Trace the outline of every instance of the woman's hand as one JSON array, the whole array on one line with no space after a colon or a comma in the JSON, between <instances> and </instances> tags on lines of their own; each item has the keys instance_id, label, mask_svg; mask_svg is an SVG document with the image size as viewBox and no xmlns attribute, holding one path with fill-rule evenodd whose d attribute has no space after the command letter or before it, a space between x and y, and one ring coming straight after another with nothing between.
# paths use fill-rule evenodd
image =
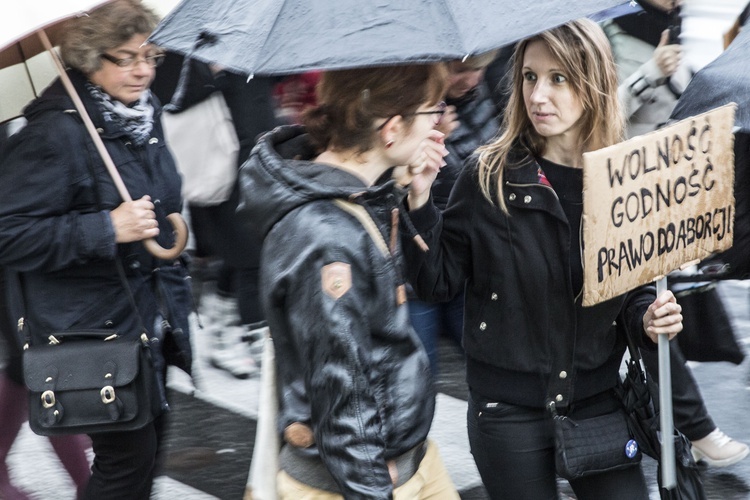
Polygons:
<instances>
[{"instance_id":1,"label":"woman's hand","mask_svg":"<svg viewBox=\"0 0 750 500\"><path fill-rule=\"evenodd\" d=\"M444 139L450 136L450 135L460 124L455 106L449 105L445 110L439 125L434 128L444 134Z\"/></svg>"},{"instance_id":2,"label":"woman's hand","mask_svg":"<svg viewBox=\"0 0 750 500\"><path fill-rule=\"evenodd\" d=\"M122 203L115 209L110 212L110 216L115 233L117 243L124 243L144 240L158 236L159 232L158 224L154 210L154 205L151 201L150 196L146 195L140 199Z\"/></svg>"},{"instance_id":3,"label":"woman's hand","mask_svg":"<svg viewBox=\"0 0 750 500\"><path fill-rule=\"evenodd\" d=\"M643 317L643 327L645 332L654 343L658 343L658 335L669 335L670 340L681 331L683 327L682 323L681 306L677 304L676 299L670 290L665 292L652 303Z\"/></svg>"},{"instance_id":4,"label":"woman's hand","mask_svg":"<svg viewBox=\"0 0 750 500\"><path fill-rule=\"evenodd\" d=\"M444 145L444 134L436 130L432 130L428 138L423 141L418 149L406 166L397 168L393 175L401 185L410 185L408 198L409 208L413 210L422 206L429 200L430 189L440 169L446 164L443 158L449 153Z\"/></svg>"},{"instance_id":5,"label":"woman's hand","mask_svg":"<svg viewBox=\"0 0 750 500\"><path fill-rule=\"evenodd\" d=\"M669 44L669 29L663 31L660 42L654 52L653 57L656 63L664 77L670 77L675 73L681 64L682 56L682 47L677 44Z\"/></svg>"}]
</instances>

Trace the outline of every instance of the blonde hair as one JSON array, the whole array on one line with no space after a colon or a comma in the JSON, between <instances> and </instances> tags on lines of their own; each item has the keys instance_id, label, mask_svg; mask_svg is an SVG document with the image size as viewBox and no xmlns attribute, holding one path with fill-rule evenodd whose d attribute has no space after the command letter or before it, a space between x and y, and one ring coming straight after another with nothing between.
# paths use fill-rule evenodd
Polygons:
<instances>
[{"instance_id":1,"label":"blonde hair","mask_svg":"<svg viewBox=\"0 0 750 500\"><path fill-rule=\"evenodd\" d=\"M474 70L479 70L484 69L492 63L496 57L500 49L496 49L487 52L472 56L468 57L464 60L461 61L465 66Z\"/></svg>"},{"instance_id":2,"label":"blonde hair","mask_svg":"<svg viewBox=\"0 0 750 500\"><path fill-rule=\"evenodd\" d=\"M508 210L502 193L503 173L506 167L519 164L530 156L538 156L544 153L547 140L536 132L527 114L523 96L523 59L525 51L530 43L540 41L545 44L564 71L574 93L582 103L583 113L580 119L581 141L581 153L598 149L620 142L624 137L625 122L617 94L618 82L616 68L609 42L599 25L589 19L581 19L547 31L519 42L513 57L511 94L505 111L501 135L491 143L479 148L479 179L482 193L491 202L495 193L500 208L507 214Z\"/></svg>"}]
</instances>

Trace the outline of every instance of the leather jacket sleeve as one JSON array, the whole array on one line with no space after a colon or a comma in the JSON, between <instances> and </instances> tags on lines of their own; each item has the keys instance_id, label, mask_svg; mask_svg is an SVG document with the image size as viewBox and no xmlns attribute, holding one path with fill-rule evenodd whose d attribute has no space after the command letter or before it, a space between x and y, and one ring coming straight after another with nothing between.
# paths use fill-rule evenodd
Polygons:
<instances>
[{"instance_id":1,"label":"leather jacket sleeve","mask_svg":"<svg viewBox=\"0 0 750 500\"><path fill-rule=\"evenodd\" d=\"M444 214L436 207L432 199L424 206L409 212L409 216L418 232L430 249L425 253L402 234L402 247L407 263L406 269L410 283L420 299L430 301L448 301L463 290L465 281L468 276L471 263L471 249L469 229L473 227L472 219L477 210L475 206L478 196L473 192L478 184L471 168L465 168L460 174L451 192L448 205Z\"/></svg>"},{"instance_id":2,"label":"leather jacket sleeve","mask_svg":"<svg viewBox=\"0 0 750 500\"><path fill-rule=\"evenodd\" d=\"M316 446L324 463L347 499L390 499L393 489L385 458L384 430L380 412L385 410L379 387L371 378L373 363L369 322L367 311L372 309L371 301L384 299L373 295L368 262L356 249L346 248L347 243L337 244L318 240L314 243L295 246L294 255L278 256L266 264L275 278L271 295L274 304L282 304L288 339L303 365L296 368L304 379L306 397L309 402ZM326 275L331 266L337 266L339 283L332 282Z\"/></svg>"}]
</instances>

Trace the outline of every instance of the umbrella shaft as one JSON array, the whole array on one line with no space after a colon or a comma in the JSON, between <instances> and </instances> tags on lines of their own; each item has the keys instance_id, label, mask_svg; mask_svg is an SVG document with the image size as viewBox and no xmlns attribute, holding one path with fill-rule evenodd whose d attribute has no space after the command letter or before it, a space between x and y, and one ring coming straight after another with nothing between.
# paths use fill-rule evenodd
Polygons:
<instances>
[{"instance_id":1,"label":"umbrella shaft","mask_svg":"<svg viewBox=\"0 0 750 500\"><path fill-rule=\"evenodd\" d=\"M108 171L122 199L127 202L133 201L118 171L82 102L59 59L55 53L51 44L44 30L39 30L37 33L46 49L50 54L60 76L62 82L74 104Z\"/></svg>"}]
</instances>

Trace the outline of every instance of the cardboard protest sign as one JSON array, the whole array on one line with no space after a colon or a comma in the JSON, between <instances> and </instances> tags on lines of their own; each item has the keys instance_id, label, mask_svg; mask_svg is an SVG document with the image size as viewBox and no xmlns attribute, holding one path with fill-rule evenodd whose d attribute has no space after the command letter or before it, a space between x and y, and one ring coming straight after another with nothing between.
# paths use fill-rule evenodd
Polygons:
<instances>
[{"instance_id":1,"label":"cardboard protest sign","mask_svg":"<svg viewBox=\"0 0 750 500\"><path fill-rule=\"evenodd\" d=\"M584 277L583 306L589 306L610 299L677 269L684 264L731 247L733 239L734 209L734 160L732 127L734 123L735 104L730 104L661 129L600 150L583 154L584 182L583 232Z\"/></svg>"}]
</instances>

